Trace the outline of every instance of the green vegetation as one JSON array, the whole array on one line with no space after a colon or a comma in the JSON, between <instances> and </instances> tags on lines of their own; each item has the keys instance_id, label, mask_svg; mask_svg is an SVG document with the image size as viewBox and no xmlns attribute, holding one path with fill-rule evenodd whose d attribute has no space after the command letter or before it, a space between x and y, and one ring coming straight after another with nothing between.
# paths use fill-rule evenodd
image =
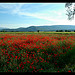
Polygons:
<instances>
[{"instance_id":1,"label":"green vegetation","mask_svg":"<svg viewBox=\"0 0 75 75\"><path fill-rule=\"evenodd\" d=\"M75 32L53 32L55 31L51 32L46 32L40 31L39 33L37 32L0 32L0 34L75 34Z\"/></svg>"},{"instance_id":2,"label":"green vegetation","mask_svg":"<svg viewBox=\"0 0 75 75\"><path fill-rule=\"evenodd\" d=\"M0 58L1 56L0 65L0 72L75 72L75 33L73 32L38 32L40 33L36 32L0 32ZM40 34L42 35L39 35Z\"/></svg>"}]
</instances>

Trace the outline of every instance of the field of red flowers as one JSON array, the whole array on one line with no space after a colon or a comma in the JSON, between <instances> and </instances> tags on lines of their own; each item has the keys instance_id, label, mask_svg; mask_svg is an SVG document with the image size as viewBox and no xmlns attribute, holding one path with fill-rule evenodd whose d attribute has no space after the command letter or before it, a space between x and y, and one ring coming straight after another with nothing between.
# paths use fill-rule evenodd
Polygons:
<instances>
[{"instance_id":1,"label":"field of red flowers","mask_svg":"<svg viewBox=\"0 0 75 75\"><path fill-rule=\"evenodd\" d=\"M69 60L69 56L70 58L71 54L67 52L71 52L74 45L75 39L75 34L71 35L72 34L0 34L0 72L69 72L73 70L69 69L65 70L61 70L66 66L67 66L68 63L71 64ZM74 64L73 60L72 59L72 64ZM75 67L73 68L74 70L75 72ZM69 55L66 55L67 54Z\"/></svg>"}]
</instances>

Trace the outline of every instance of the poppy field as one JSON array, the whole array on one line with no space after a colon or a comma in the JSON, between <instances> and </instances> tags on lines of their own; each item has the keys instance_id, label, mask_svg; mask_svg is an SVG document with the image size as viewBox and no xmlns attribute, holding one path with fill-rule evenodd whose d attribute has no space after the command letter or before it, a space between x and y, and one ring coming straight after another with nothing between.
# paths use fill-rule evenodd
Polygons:
<instances>
[{"instance_id":1,"label":"poppy field","mask_svg":"<svg viewBox=\"0 0 75 75\"><path fill-rule=\"evenodd\" d=\"M35 33L31 34L19 33L14 34L10 33L12 34L0 34L0 72L75 72L75 46L74 48L75 44L75 34L38 34L40 33L34 34Z\"/></svg>"}]
</instances>

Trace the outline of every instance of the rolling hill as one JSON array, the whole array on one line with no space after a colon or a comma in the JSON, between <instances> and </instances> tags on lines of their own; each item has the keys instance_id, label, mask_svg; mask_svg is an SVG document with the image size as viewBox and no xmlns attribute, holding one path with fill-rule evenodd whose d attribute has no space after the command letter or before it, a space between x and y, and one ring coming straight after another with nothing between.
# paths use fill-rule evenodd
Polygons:
<instances>
[{"instance_id":1,"label":"rolling hill","mask_svg":"<svg viewBox=\"0 0 75 75\"><path fill-rule=\"evenodd\" d=\"M26 28L22 27L15 29L4 28L0 28L0 32L1 30L8 31L38 31L36 30L45 31L50 31L63 30L72 30L70 31L75 30L75 26L73 25L53 25L51 26L31 26Z\"/></svg>"}]
</instances>

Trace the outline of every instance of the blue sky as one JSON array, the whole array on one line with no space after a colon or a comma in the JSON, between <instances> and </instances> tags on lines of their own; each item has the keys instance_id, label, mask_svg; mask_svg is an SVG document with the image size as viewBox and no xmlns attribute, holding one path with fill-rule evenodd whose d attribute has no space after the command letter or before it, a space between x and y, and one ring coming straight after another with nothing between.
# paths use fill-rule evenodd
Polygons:
<instances>
[{"instance_id":1,"label":"blue sky","mask_svg":"<svg viewBox=\"0 0 75 75\"><path fill-rule=\"evenodd\" d=\"M46 26L55 25L75 25L75 24L74 20L70 21L68 21L65 8L65 3L0 3L0 27L13 28L25 27L34 26L41 26L46 25L44 26L48 25Z\"/></svg>"}]
</instances>

